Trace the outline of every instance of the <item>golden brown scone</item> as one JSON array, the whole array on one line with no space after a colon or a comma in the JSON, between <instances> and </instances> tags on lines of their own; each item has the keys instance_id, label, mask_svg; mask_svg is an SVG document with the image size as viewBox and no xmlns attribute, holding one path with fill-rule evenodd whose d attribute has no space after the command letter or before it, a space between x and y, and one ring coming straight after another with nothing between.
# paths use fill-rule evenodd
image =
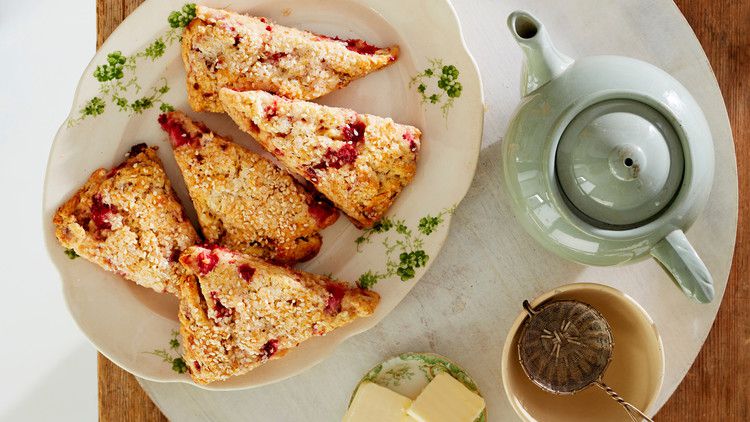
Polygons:
<instances>
[{"instance_id":1,"label":"golden brown scone","mask_svg":"<svg viewBox=\"0 0 750 422\"><path fill-rule=\"evenodd\" d=\"M194 275L182 284L179 314L184 358L194 382L204 384L242 374L272 359L278 358L310 337L323 335L358 318L371 315L380 300L376 292L350 287L346 284L329 278L273 265L254 257L218 247L211 248L196 246L187 249L179 261Z\"/></svg>"},{"instance_id":2,"label":"golden brown scone","mask_svg":"<svg viewBox=\"0 0 750 422\"><path fill-rule=\"evenodd\" d=\"M160 292L178 293L180 280L185 276L185 271L177 261L182 251L198 241L198 237L173 190L153 147L149 148L144 143L132 146L128 159L111 170L97 169L77 193L59 208L53 219L57 238L64 247L72 249L79 255L138 284Z\"/></svg>"},{"instance_id":3,"label":"golden brown scone","mask_svg":"<svg viewBox=\"0 0 750 422\"><path fill-rule=\"evenodd\" d=\"M310 259L318 253L322 241L319 231L335 222L339 214L324 198L314 195L297 182L292 176L268 160L212 132L201 122L193 121L181 112L170 112L159 117L159 123L170 136L176 161L181 171L196 210L206 241L282 264L289 264Z\"/></svg>"},{"instance_id":4,"label":"golden brown scone","mask_svg":"<svg viewBox=\"0 0 750 422\"><path fill-rule=\"evenodd\" d=\"M223 112L217 93L223 86L238 90L264 90L291 98L302 99L314 99L343 87L353 81L385 66L397 59L399 47L378 48L358 39L348 40L333 38L275 24L266 18L247 16L197 5L196 17L186 28L182 37L182 56L187 74L186 80L189 103L195 111Z\"/></svg>"},{"instance_id":5,"label":"golden brown scone","mask_svg":"<svg viewBox=\"0 0 750 422\"><path fill-rule=\"evenodd\" d=\"M251 135L289 169L314 184L316 188L346 214L360 228L370 227L382 217L402 190L414 177L422 132L415 127L394 123L392 119L357 113L349 109L330 107L299 100L290 100L261 91L238 92L222 88L220 98L226 111L243 130Z\"/></svg>"}]
</instances>

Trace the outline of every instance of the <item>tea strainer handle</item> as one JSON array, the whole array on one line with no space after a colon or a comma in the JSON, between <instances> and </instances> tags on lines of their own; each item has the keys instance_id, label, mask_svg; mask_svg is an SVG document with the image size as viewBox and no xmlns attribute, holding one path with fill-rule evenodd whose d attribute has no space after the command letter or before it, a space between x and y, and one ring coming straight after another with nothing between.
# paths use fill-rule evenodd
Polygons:
<instances>
[{"instance_id":1,"label":"tea strainer handle","mask_svg":"<svg viewBox=\"0 0 750 422\"><path fill-rule=\"evenodd\" d=\"M653 420L646 415L633 405L625 400L621 397L610 387L600 380L595 382L595 384L604 390L611 398L619 403L626 411L630 417L634 421L638 421L638 417L642 418L649 422L653 422Z\"/></svg>"},{"instance_id":2,"label":"tea strainer handle","mask_svg":"<svg viewBox=\"0 0 750 422\"><path fill-rule=\"evenodd\" d=\"M524 300L522 304L523 307L527 312L529 316L533 316L537 314L538 313L530 304L528 300Z\"/></svg>"}]
</instances>

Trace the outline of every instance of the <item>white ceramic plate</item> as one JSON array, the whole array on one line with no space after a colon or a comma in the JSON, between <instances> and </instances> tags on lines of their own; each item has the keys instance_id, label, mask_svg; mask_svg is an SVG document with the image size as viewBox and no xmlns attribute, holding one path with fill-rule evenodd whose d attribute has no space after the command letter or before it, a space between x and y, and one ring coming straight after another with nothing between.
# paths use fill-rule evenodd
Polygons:
<instances>
[{"instance_id":1,"label":"white ceramic plate","mask_svg":"<svg viewBox=\"0 0 750 422\"><path fill-rule=\"evenodd\" d=\"M372 382L392 390L414 401L436 375L442 372L446 372L466 386L470 390L481 396L480 392L475 381L460 367L445 357L432 353L404 353L386 360L375 366L362 377L353 391L349 402L349 406L362 382ZM486 407L474 422L487 422L487 417Z\"/></svg>"},{"instance_id":2,"label":"white ceramic plate","mask_svg":"<svg viewBox=\"0 0 750 422\"><path fill-rule=\"evenodd\" d=\"M404 227L397 232L398 223L383 233L362 233L343 218L323 232L324 242L319 256L299 267L312 272L330 273L341 279L355 281L365 273L379 274L395 273L402 250L384 245L408 244L406 252L421 250L431 258L406 282L395 274L384 276L373 288L383 297L374 315L319 338L309 340L288 355L240 377L207 386L211 389L239 389L263 385L289 377L323 360L342 340L373 327L401 301L436 257L447 234L451 211L463 198L473 178L481 141L483 110L482 88L476 65L466 49L457 18L449 3L430 0L403 2L371 0L224 0L203 2L207 5L265 16L277 22L343 38L361 38L375 45L399 44L401 51L399 61L319 100L323 104L348 107L360 112L392 117L399 122L415 125L423 130L423 144L416 178L404 191L387 215L395 223L402 220ZM139 287L82 259L70 260L56 240L51 220L56 208L75 192L96 168L117 165L131 145L141 142L161 146L159 154L180 197L189 209L190 201L166 140L155 121L163 104L188 111L178 39L182 28L170 29L167 16L184 5L179 1L150 0L133 12L105 43L85 71L77 89L69 119L60 127L50 153L44 188L43 214L47 247L60 273L67 305L80 328L103 354L131 373L150 380L191 383L190 377L173 371L168 359L178 356L179 349L170 348L171 332L178 327L176 298ZM260 153L260 148L224 115L189 113L207 123L215 132L232 136L238 142ZM100 82L94 75L98 66L108 63L108 54L119 52L126 57L121 78ZM462 95L451 100L436 85L443 66L456 66ZM438 217L436 226L419 228L420 218ZM439 94L435 104L428 99L431 94ZM165 360L151 352L162 350ZM441 25L419 24L421 20ZM424 93L419 92L420 83L425 85Z\"/></svg>"}]
</instances>

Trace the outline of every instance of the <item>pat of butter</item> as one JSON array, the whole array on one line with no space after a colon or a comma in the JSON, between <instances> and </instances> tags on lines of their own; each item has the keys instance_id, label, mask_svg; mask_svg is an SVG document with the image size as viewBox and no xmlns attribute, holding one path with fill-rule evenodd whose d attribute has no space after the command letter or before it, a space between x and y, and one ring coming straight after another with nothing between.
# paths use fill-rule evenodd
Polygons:
<instances>
[{"instance_id":1,"label":"pat of butter","mask_svg":"<svg viewBox=\"0 0 750 422\"><path fill-rule=\"evenodd\" d=\"M349 408L343 418L343 422L406 422L413 421L406 413L406 409L411 405L412 401L408 398L401 395L389 389L370 382L365 382L360 385L354 398Z\"/></svg>"},{"instance_id":2,"label":"pat of butter","mask_svg":"<svg viewBox=\"0 0 750 422\"><path fill-rule=\"evenodd\" d=\"M416 420L420 422L473 422L481 413L485 406L484 399L470 390L460 382L447 373L442 372L433 379L412 404L407 413Z\"/></svg>"}]
</instances>

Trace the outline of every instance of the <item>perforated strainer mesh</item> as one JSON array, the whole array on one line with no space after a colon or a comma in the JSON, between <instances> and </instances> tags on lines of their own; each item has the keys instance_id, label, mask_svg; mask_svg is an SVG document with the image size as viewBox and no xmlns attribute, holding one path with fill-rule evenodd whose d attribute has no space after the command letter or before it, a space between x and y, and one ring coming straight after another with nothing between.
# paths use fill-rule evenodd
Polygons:
<instances>
[{"instance_id":1,"label":"perforated strainer mesh","mask_svg":"<svg viewBox=\"0 0 750 422\"><path fill-rule=\"evenodd\" d=\"M525 372L534 383L546 390L558 394L571 394L591 385L601 377L608 365L612 355L613 339L609 325L602 315L592 307L582 302L566 300L548 303L533 312L521 333L518 344L520 360Z\"/></svg>"}]
</instances>

